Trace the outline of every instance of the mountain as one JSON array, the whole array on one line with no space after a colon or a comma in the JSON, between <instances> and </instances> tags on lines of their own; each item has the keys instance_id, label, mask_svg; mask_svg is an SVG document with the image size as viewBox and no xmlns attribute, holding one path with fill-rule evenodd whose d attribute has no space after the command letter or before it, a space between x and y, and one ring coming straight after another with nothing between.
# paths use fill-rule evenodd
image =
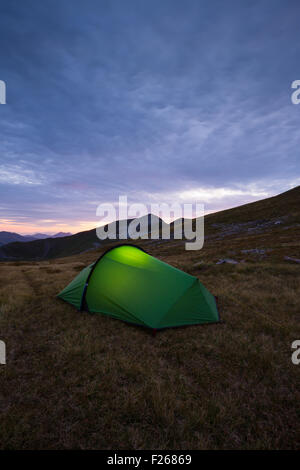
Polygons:
<instances>
[{"instance_id":1,"label":"mountain","mask_svg":"<svg viewBox=\"0 0 300 470\"><path fill-rule=\"evenodd\" d=\"M72 234L68 232L60 232L53 235L46 234L40 233L36 233L32 235L33 239L39 239L54 238L58 238L62 237L71 236Z\"/></svg>"},{"instance_id":2,"label":"mountain","mask_svg":"<svg viewBox=\"0 0 300 470\"><path fill-rule=\"evenodd\" d=\"M22 260L26 259L37 260L48 258L58 257L66 255L66 256L81 252L87 249L94 248L100 245L99 240L96 235L96 229L82 232L71 236L56 238L49 238L30 241L26 243L16 242L5 245L0 247L0 259L7 260Z\"/></svg>"},{"instance_id":3,"label":"mountain","mask_svg":"<svg viewBox=\"0 0 300 470\"><path fill-rule=\"evenodd\" d=\"M31 241L36 239L35 237L30 235L26 236L23 236L13 232L0 231L0 246L13 242L26 242Z\"/></svg>"},{"instance_id":4,"label":"mountain","mask_svg":"<svg viewBox=\"0 0 300 470\"><path fill-rule=\"evenodd\" d=\"M69 232L59 232L51 236L51 238L59 238L73 235Z\"/></svg>"},{"instance_id":5,"label":"mountain","mask_svg":"<svg viewBox=\"0 0 300 470\"><path fill-rule=\"evenodd\" d=\"M27 243L18 242L10 243L0 247L0 260L38 260L72 255L97 248L104 244L111 243L111 240L101 240L97 237L96 228L88 231L80 232L74 235L63 236L34 240ZM148 217L149 225L151 229L151 220L161 227L163 221L158 217L149 214L136 220L137 230L141 230L143 235L143 224ZM121 221L116 221L116 239L119 240L119 232L122 228ZM129 219L125 221L127 227L134 219ZM113 223L105 226L106 230L113 227Z\"/></svg>"},{"instance_id":6,"label":"mountain","mask_svg":"<svg viewBox=\"0 0 300 470\"><path fill-rule=\"evenodd\" d=\"M274 230L285 230L291 227L297 230L300 225L300 186L273 197L215 213L205 216L205 239L216 237L220 239L228 234L245 233L246 237L252 233ZM111 240L100 240L96 234L96 229L80 232L74 235L70 235L58 238L50 238L24 242L18 241L0 246L0 260L39 260L73 255L98 248L104 244L111 243ZM151 214L136 220L136 225L143 225L145 217L150 220ZM117 240L119 235L120 222L116 222ZM157 218L161 229L162 225L167 225L161 219ZM132 219L126 221L128 227ZM174 222L171 226L171 233L174 227Z\"/></svg>"},{"instance_id":7,"label":"mountain","mask_svg":"<svg viewBox=\"0 0 300 470\"><path fill-rule=\"evenodd\" d=\"M73 235L70 233L60 232L53 235L45 234L41 233L37 233L30 235L21 235L17 233L11 232L1 231L0 234L0 246L15 242L27 242L41 239L54 238L59 238L69 236Z\"/></svg>"},{"instance_id":8,"label":"mountain","mask_svg":"<svg viewBox=\"0 0 300 470\"><path fill-rule=\"evenodd\" d=\"M41 239L50 238L51 236L47 234L40 233L36 233L31 236L35 239Z\"/></svg>"}]
</instances>

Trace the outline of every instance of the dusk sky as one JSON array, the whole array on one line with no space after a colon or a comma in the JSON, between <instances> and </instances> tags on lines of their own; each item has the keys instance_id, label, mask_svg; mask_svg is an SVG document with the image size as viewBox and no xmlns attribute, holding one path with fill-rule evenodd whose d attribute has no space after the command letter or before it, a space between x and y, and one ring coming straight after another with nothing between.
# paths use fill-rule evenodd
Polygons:
<instances>
[{"instance_id":1,"label":"dusk sky","mask_svg":"<svg viewBox=\"0 0 300 470\"><path fill-rule=\"evenodd\" d=\"M291 83L300 78L300 0L223 1L213 0L127 0L93 1L62 0L24 1L0 0L0 42L1 46L0 79L6 82L8 103L0 106L0 230L22 233L69 231L74 233L97 226L96 207L101 202L117 202L119 195L127 195L130 202L203 202L208 213L277 194L300 184L300 107L291 103Z\"/></svg>"}]
</instances>

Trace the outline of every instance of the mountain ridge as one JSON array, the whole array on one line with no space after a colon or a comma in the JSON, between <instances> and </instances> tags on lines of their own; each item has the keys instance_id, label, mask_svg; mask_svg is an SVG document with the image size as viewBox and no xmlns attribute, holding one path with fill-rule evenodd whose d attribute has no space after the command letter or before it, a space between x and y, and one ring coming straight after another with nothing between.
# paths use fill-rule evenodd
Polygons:
<instances>
[{"instance_id":1,"label":"mountain ridge","mask_svg":"<svg viewBox=\"0 0 300 470\"><path fill-rule=\"evenodd\" d=\"M286 228L292 225L300 225L300 185L281 194L222 211L209 214L205 216L205 236L211 236L218 232L220 228L230 230L234 226L243 226L244 231L251 230L255 230L256 226L263 230L270 230L276 227ZM112 243L112 240L99 240L96 233L96 228L91 230L80 232L76 234L58 238L51 238L22 242L15 242L0 246L0 260L4 261L15 260L39 260L51 258L56 258L73 255L98 248L104 244L108 243ZM170 224L171 236L174 229L174 222ZM119 221L116 221L117 231L117 235L119 228ZM134 219L128 219L126 224L128 224ZM164 222L160 219L160 225ZM151 215L152 214L148 214L148 219Z\"/></svg>"},{"instance_id":2,"label":"mountain ridge","mask_svg":"<svg viewBox=\"0 0 300 470\"><path fill-rule=\"evenodd\" d=\"M38 233L26 235L22 235L15 232L1 231L0 232L0 246L15 242L24 242L24 243L41 239L52 238L56 238L73 235L71 233L59 232L53 235Z\"/></svg>"}]
</instances>

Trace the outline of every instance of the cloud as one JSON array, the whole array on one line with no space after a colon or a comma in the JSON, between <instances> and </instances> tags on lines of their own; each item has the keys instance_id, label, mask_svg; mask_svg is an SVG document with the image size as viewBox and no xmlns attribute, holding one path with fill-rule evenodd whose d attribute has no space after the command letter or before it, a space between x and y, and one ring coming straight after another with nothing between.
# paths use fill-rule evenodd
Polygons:
<instances>
[{"instance_id":1,"label":"cloud","mask_svg":"<svg viewBox=\"0 0 300 470\"><path fill-rule=\"evenodd\" d=\"M38 185L42 184L42 180L32 171L23 167L20 165L0 165L0 183L14 185Z\"/></svg>"},{"instance_id":2,"label":"cloud","mask_svg":"<svg viewBox=\"0 0 300 470\"><path fill-rule=\"evenodd\" d=\"M119 194L127 194L132 201L190 197L192 193L201 196L210 210L216 210L281 192L291 186L300 170L299 147L300 107L292 106L290 98L292 81L299 78L298 2L273 1L272 6L261 2L207 2L191 1L186 5L179 1L132 2L130 7L121 1L109 2L85 1L59 2L55 0L39 2L29 0L26 4L12 1L1 6L0 25L0 39L5 52L1 60L1 77L7 83L7 104L0 107L0 185L2 218L24 216L31 225L46 218L61 223L93 223L98 202L117 201Z\"/></svg>"}]
</instances>

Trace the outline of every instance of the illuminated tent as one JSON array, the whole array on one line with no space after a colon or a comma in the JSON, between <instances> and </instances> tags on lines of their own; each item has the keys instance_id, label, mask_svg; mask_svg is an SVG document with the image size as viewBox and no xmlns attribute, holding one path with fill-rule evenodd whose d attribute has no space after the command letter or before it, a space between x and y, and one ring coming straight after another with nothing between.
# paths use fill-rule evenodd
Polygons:
<instances>
[{"instance_id":1,"label":"illuminated tent","mask_svg":"<svg viewBox=\"0 0 300 470\"><path fill-rule=\"evenodd\" d=\"M94 263L84 268L66 288L59 293L58 297L73 305L78 309L107 315L128 322L154 329L187 325L217 322L219 318L215 298L200 282L197 278L167 264L151 256L138 247L131 245L119 245L107 251Z\"/></svg>"}]
</instances>

